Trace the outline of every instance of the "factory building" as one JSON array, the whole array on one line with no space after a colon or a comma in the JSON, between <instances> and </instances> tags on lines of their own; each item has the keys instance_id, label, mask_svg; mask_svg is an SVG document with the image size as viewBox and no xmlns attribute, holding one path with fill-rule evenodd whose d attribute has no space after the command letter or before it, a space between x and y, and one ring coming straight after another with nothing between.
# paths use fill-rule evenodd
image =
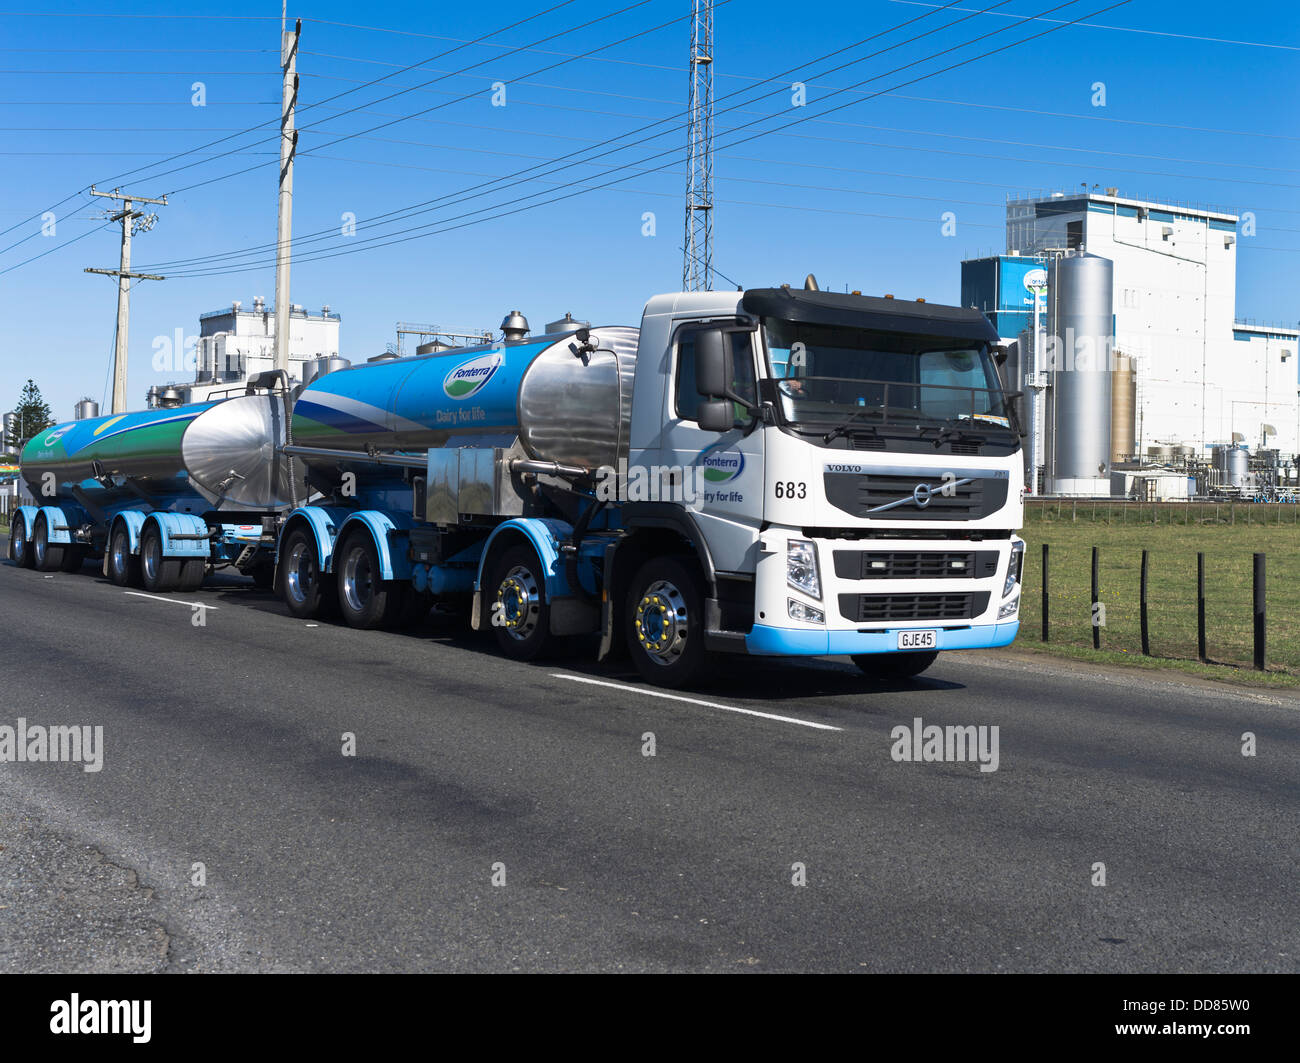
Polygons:
<instances>
[{"instance_id":1,"label":"factory building","mask_svg":"<svg viewBox=\"0 0 1300 1063\"><path fill-rule=\"evenodd\" d=\"M1116 470L1095 468L1101 444L1084 446L1085 437L1110 439L1110 465L1139 464L1149 457L1228 467L1213 448L1243 445L1265 455L1277 452L1292 464L1300 446L1296 329L1243 322L1235 316L1237 216L1227 212L1127 197L1111 190L1012 197L1006 208L1007 254L962 262L961 304L983 310L1012 350L1008 380L1013 390L1024 390L1034 432L1029 448L1040 471L1040 490L1094 494ZM1109 372L1090 376L1065 362L1080 340L1078 314L1086 318L1087 344L1104 353ZM1092 272L1092 280L1063 293L1038 287L1059 265L1071 283ZM1035 332L1034 291L1042 293ZM1063 452L1071 470L1054 469Z\"/></svg>"},{"instance_id":2,"label":"factory building","mask_svg":"<svg viewBox=\"0 0 1300 1063\"><path fill-rule=\"evenodd\" d=\"M251 376L274 368L275 310L258 296L247 309L239 300L222 309L200 315L200 328L194 352L195 374L193 381L151 388L148 397L150 405L203 401L211 395L230 391ZM296 303L290 310L289 373L292 383L300 383L311 378L316 360L338 358L341 317L325 305L320 312L310 312Z\"/></svg>"}]
</instances>

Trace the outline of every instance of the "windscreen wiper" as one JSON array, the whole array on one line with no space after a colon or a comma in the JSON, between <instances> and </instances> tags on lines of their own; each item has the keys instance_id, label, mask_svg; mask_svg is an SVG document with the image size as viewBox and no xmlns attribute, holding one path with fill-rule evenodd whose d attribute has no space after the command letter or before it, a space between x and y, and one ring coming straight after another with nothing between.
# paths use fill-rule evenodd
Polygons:
<instances>
[{"instance_id":1,"label":"windscreen wiper","mask_svg":"<svg viewBox=\"0 0 1300 1063\"><path fill-rule=\"evenodd\" d=\"M987 437L983 435L973 434L969 431L970 421L960 418L950 418L938 427L933 445L937 449L950 440L961 442L971 442L982 443L987 441ZM925 426L922 431L931 431L930 426Z\"/></svg>"},{"instance_id":2,"label":"windscreen wiper","mask_svg":"<svg viewBox=\"0 0 1300 1063\"><path fill-rule=\"evenodd\" d=\"M864 409L857 412L824 434L822 443L829 443L840 436L847 434L851 426L871 410ZM875 425L864 425L865 429L873 435L879 435Z\"/></svg>"}]
</instances>

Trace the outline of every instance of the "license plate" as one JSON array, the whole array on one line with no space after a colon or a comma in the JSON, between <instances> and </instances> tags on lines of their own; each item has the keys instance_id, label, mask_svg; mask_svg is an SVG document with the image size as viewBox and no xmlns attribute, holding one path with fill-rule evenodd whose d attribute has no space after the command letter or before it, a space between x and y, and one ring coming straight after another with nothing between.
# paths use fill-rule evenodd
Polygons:
<instances>
[{"instance_id":1,"label":"license plate","mask_svg":"<svg viewBox=\"0 0 1300 1063\"><path fill-rule=\"evenodd\" d=\"M937 646L937 630L912 630L899 632L897 646L898 650L910 650L933 649Z\"/></svg>"}]
</instances>

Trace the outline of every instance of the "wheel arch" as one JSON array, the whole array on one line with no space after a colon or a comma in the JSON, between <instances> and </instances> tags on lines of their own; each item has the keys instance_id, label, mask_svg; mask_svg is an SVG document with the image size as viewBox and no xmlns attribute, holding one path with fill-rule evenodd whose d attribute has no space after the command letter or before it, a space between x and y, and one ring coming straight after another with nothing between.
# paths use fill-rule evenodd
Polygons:
<instances>
[{"instance_id":1,"label":"wheel arch","mask_svg":"<svg viewBox=\"0 0 1300 1063\"><path fill-rule=\"evenodd\" d=\"M405 550L395 549L395 540L403 540L408 529L400 527L385 513L375 510L363 510L351 513L339 526L335 539L335 544L344 543L354 534L367 534L376 550L381 569L380 576L384 581L401 580L409 581L412 574L412 563ZM328 571L333 571L333 554Z\"/></svg>"},{"instance_id":2,"label":"wheel arch","mask_svg":"<svg viewBox=\"0 0 1300 1063\"><path fill-rule=\"evenodd\" d=\"M703 576L706 597L716 596L717 573L708 544L692 514L680 506L670 503L643 502L630 504L623 509L623 525L630 533L619 546L618 567L625 572L634 565L629 563L634 555L640 555L637 566L646 558L659 554L684 553L694 558ZM630 550L625 557L623 550Z\"/></svg>"},{"instance_id":3,"label":"wheel arch","mask_svg":"<svg viewBox=\"0 0 1300 1063\"><path fill-rule=\"evenodd\" d=\"M501 523L492 531L484 545L475 576L471 625L474 630L480 630L487 589L485 585L493 566L504 551L516 545L527 545L534 550L542 567L546 594L549 601L569 595L570 590L560 557L560 544L572 534L572 526L563 521L540 518L515 518Z\"/></svg>"},{"instance_id":4,"label":"wheel arch","mask_svg":"<svg viewBox=\"0 0 1300 1063\"><path fill-rule=\"evenodd\" d=\"M293 511L285 521L280 530L276 550L277 569L289 536L298 529L305 528L309 536L315 543L319 571L325 573L332 572L332 557L337 538L335 515L327 508L316 506L303 506Z\"/></svg>"},{"instance_id":5,"label":"wheel arch","mask_svg":"<svg viewBox=\"0 0 1300 1063\"><path fill-rule=\"evenodd\" d=\"M119 526L125 526L127 532L129 553L138 556L140 547L140 538L147 515L143 511L135 510L125 510L113 516L109 524L107 546L111 548L112 538Z\"/></svg>"},{"instance_id":6,"label":"wheel arch","mask_svg":"<svg viewBox=\"0 0 1300 1063\"><path fill-rule=\"evenodd\" d=\"M138 538L142 538L147 529L156 528L161 538L162 557L187 560L201 558L207 560L210 556L210 540L206 538L210 530L205 519L193 514L162 511L152 511L145 516L138 531ZM204 539L176 539L174 535L204 535Z\"/></svg>"}]
</instances>

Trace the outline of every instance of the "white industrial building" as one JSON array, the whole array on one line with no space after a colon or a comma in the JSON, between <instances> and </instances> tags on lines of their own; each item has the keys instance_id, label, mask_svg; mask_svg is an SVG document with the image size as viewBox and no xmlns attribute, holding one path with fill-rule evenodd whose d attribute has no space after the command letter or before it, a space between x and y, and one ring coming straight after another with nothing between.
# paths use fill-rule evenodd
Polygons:
<instances>
[{"instance_id":1,"label":"white industrial building","mask_svg":"<svg viewBox=\"0 0 1300 1063\"><path fill-rule=\"evenodd\" d=\"M1206 447L1238 438L1253 448L1270 447L1289 455L1300 452L1300 405L1297 401L1298 329L1244 323L1235 316L1238 216L1223 211L1121 196L1115 188L1103 192L1053 193L1010 199L1006 211L1007 248L1029 257L1072 248L1111 260L1114 268L1113 307L1115 349L1135 359L1137 387L1136 441L1140 452L1153 445L1186 446L1203 453Z\"/></svg>"},{"instance_id":2,"label":"white industrial building","mask_svg":"<svg viewBox=\"0 0 1300 1063\"><path fill-rule=\"evenodd\" d=\"M274 368L275 310L258 296L249 309L237 300L228 307L200 315L200 330L195 349L195 376L193 381L150 390L150 405L163 401L203 401L213 394L230 391L251 376ZM290 384L303 383L304 363L323 358L338 357L341 317L326 305L318 312L310 312L295 303L289 313L290 330L288 355Z\"/></svg>"}]
</instances>

